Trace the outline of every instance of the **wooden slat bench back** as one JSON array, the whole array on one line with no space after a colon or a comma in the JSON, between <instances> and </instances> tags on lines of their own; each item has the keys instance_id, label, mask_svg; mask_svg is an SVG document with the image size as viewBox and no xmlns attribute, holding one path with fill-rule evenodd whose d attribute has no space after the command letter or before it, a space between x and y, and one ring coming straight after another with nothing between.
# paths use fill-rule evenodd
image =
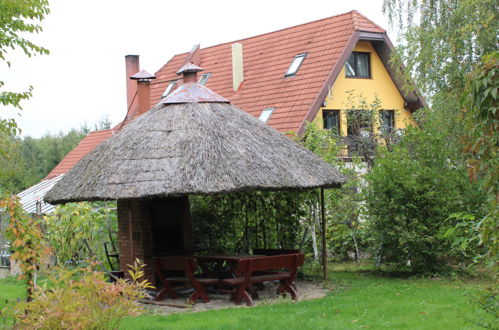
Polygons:
<instances>
[{"instance_id":1,"label":"wooden slat bench back","mask_svg":"<svg viewBox=\"0 0 499 330\"><path fill-rule=\"evenodd\" d=\"M252 305L252 299L245 290L251 290L251 284L269 281L279 280L280 284L277 290L277 294L282 294L286 291L290 293L292 299L297 299L297 293L296 288L293 282L295 278L298 267L302 266L304 262L304 255L301 253L284 255L266 256L254 258L241 259L238 264L237 271L238 277L231 279L223 279L222 282L235 288L234 299L238 305L243 298L248 306ZM279 271L285 269L287 271Z\"/></svg>"}]
</instances>

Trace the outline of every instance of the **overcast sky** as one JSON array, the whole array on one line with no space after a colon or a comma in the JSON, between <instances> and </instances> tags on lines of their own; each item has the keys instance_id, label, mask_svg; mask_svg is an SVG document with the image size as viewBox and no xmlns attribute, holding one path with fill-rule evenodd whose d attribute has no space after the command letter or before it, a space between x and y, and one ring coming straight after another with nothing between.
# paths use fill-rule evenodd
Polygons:
<instances>
[{"instance_id":1,"label":"overcast sky","mask_svg":"<svg viewBox=\"0 0 499 330\"><path fill-rule=\"evenodd\" d=\"M30 85L34 85L34 97L24 102L20 117L16 112L1 110L0 117L10 116L16 118L25 136L39 137L49 132L54 133L80 127L85 121L91 126L103 116L107 117L115 124L122 120L126 114L125 72L124 56L128 54L140 54L141 69L154 73L175 54L189 51L195 43L204 47L252 36L328 17L356 9L389 31L392 42L396 39L393 30L389 29L387 18L381 12L382 0L357 0L341 1L291 0L281 1L259 0L246 1L222 0L203 1L103 0L50 0L51 14L41 23L45 31L30 38L36 43L50 49L50 55L28 58L20 53L10 53L11 69L0 64L0 75L10 90L24 90Z\"/></svg>"}]
</instances>

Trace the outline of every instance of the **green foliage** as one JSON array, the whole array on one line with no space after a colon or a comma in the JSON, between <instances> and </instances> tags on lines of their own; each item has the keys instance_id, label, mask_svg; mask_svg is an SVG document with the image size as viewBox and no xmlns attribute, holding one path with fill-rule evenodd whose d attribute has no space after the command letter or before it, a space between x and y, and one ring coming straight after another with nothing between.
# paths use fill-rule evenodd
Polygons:
<instances>
[{"instance_id":1,"label":"green foliage","mask_svg":"<svg viewBox=\"0 0 499 330\"><path fill-rule=\"evenodd\" d=\"M31 299L36 285L35 280L35 275L37 270L43 262L47 260L50 249L46 243L38 222L33 218L27 215L23 210L19 200L16 196L0 200L0 209L4 209L9 218L9 224L5 232L6 237L10 242L10 247L12 251L11 260L18 263L21 271L20 278L25 279L27 294L27 300Z\"/></svg>"},{"instance_id":2,"label":"green foliage","mask_svg":"<svg viewBox=\"0 0 499 330\"><path fill-rule=\"evenodd\" d=\"M469 260L475 263L479 263L484 255L480 246L480 235L479 227L480 223L476 216L472 214L462 213L457 213L451 215L447 220L449 224L445 226L447 229L443 235L443 238L448 239L450 242L449 256L454 256L461 260Z\"/></svg>"},{"instance_id":3,"label":"green foliage","mask_svg":"<svg viewBox=\"0 0 499 330\"><path fill-rule=\"evenodd\" d=\"M35 292L34 300L30 302L19 303L14 307L12 312L20 328L25 329L117 329L124 317L140 315L143 309L137 304L139 300L147 297L147 289L153 288L147 280L140 281L144 274L143 269L144 265L137 260L129 271L132 280L119 279L115 284L106 282L105 274L95 270L95 263L86 267L69 270L64 268L56 268L48 279L51 288L39 287Z\"/></svg>"},{"instance_id":4,"label":"green foliage","mask_svg":"<svg viewBox=\"0 0 499 330\"><path fill-rule=\"evenodd\" d=\"M0 196L6 194L15 190L17 179L24 168L24 163L21 150L21 142L15 138L0 132L0 168L2 169L0 172Z\"/></svg>"},{"instance_id":5,"label":"green foliage","mask_svg":"<svg viewBox=\"0 0 499 330\"><path fill-rule=\"evenodd\" d=\"M296 248L299 242L299 235L301 228L299 221L305 215L302 207L303 199L303 193L295 192L272 192L256 191L251 192L227 195L201 196L194 196L190 198L194 235L197 245L207 247L217 250L229 252L248 252L258 248Z\"/></svg>"},{"instance_id":6,"label":"green foliage","mask_svg":"<svg viewBox=\"0 0 499 330\"><path fill-rule=\"evenodd\" d=\"M498 155L499 141L499 115L498 102L499 98L498 94L499 84L499 52L495 52L484 57L482 61L468 78L467 90L463 97L464 106L467 110L465 114L467 133L465 137L468 143L466 150L468 158L468 163L470 167L470 177L475 180L477 176L483 177L483 186L493 201L498 199L499 187L499 159Z\"/></svg>"},{"instance_id":7,"label":"green foliage","mask_svg":"<svg viewBox=\"0 0 499 330\"><path fill-rule=\"evenodd\" d=\"M497 276L499 272L499 161L498 153L499 147L499 113L497 104L498 98L497 93L499 86L499 53L496 51L488 55L484 56L473 72L469 75L465 93L462 100L465 108L466 131L465 140L467 144L465 150L468 160L470 179L479 180L488 197L488 213L478 222L481 242L486 248L487 264L495 276L496 284L489 287L480 297L476 298L476 302L482 309L495 316L496 323L485 323L480 321L481 325L492 328L496 324L499 317L499 310Z\"/></svg>"},{"instance_id":8,"label":"green foliage","mask_svg":"<svg viewBox=\"0 0 499 330\"><path fill-rule=\"evenodd\" d=\"M11 63L6 57L8 49L21 49L25 55L30 56L48 54L48 50L37 45L25 37L28 34L35 34L41 32L42 28L39 24L49 12L48 4L48 0L0 0L0 61L4 61L10 67ZM4 106L12 106L21 110L21 101L31 97L33 88L30 86L26 92L14 92L1 90L5 83L0 80L0 104ZM8 135L15 135L20 131L14 119L4 119L0 118L0 133L4 133Z\"/></svg>"},{"instance_id":9,"label":"green foliage","mask_svg":"<svg viewBox=\"0 0 499 330\"><path fill-rule=\"evenodd\" d=\"M44 217L44 221L46 229L45 237L53 248L56 263L61 266L68 265L77 265L89 258L98 260L103 264L108 264L104 251L104 242L110 242L115 246L117 229L116 203L105 202L103 203L82 203L70 203L63 205L57 206L54 212ZM108 266L112 268L113 264Z\"/></svg>"},{"instance_id":10,"label":"green foliage","mask_svg":"<svg viewBox=\"0 0 499 330\"><path fill-rule=\"evenodd\" d=\"M355 171L363 167L362 162L363 158L354 157L352 162L345 162L338 158L345 146L343 141L336 132L321 129L312 123L307 125L302 144L325 160L347 176L348 180L343 187L335 189L329 189L325 191L325 201L327 228L326 234L329 253L329 257L335 260L346 260L350 258L349 254L353 253L357 259L366 251L365 226L359 221L360 211L362 201L357 189L361 181L361 175ZM317 194L310 194L306 202L310 207L311 218L309 223L316 221L318 228L320 223L313 219L318 217L319 207ZM357 105L357 109L361 108L366 111L355 110L356 120L371 120L372 112L365 107Z\"/></svg>"},{"instance_id":11,"label":"green foliage","mask_svg":"<svg viewBox=\"0 0 499 330\"><path fill-rule=\"evenodd\" d=\"M41 181L64 157L68 153L79 143L84 136L81 130L72 129L68 133L48 134L40 138L25 137L24 139L0 134L0 163L4 169L0 174L0 192L9 193L17 193Z\"/></svg>"},{"instance_id":12,"label":"green foliage","mask_svg":"<svg viewBox=\"0 0 499 330\"><path fill-rule=\"evenodd\" d=\"M401 142L395 146L393 152L379 152L376 165L366 177L368 186L364 190L366 207L368 216L369 234L372 238L374 251L385 262L394 262L401 266L410 265L411 271L426 272L440 271L450 263L449 255L459 256L459 253L452 253L452 245L441 234L446 232L450 225L446 219L453 213L464 212L478 217L483 214L484 196L477 185L469 182L466 171L466 165L462 157L447 146L446 134L440 134L436 130L412 128L407 130ZM462 261L468 261L461 253Z\"/></svg>"},{"instance_id":13,"label":"green foliage","mask_svg":"<svg viewBox=\"0 0 499 330\"><path fill-rule=\"evenodd\" d=\"M439 98L445 95L450 106L459 99L462 93L466 74L470 72L481 56L497 49L497 32L499 28L499 21L497 17L497 0L492 0L385 0L383 10L402 33L403 41L398 49L399 53L396 59L404 62L408 69L406 73L407 77L412 76L417 86L425 95Z\"/></svg>"},{"instance_id":14,"label":"green foliage","mask_svg":"<svg viewBox=\"0 0 499 330\"><path fill-rule=\"evenodd\" d=\"M74 149L84 136L82 132L78 130L72 129L68 133L48 134L40 138L36 138L26 137L22 140L21 149L25 165L25 169L22 174L21 189L37 183L47 175L70 151Z\"/></svg>"},{"instance_id":15,"label":"green foliage","mask_svg":"<svg viewBox=\"0 0 499 330\"><path fill-rule=\"evenodd\" d=\"M418 117L424 128L430 125L442 132L447 132L447 144L458 152L462 152L462 137L465 130L460 100L466 89L467 76L473 69L483 55L497 50L497 33L499 26L497 0L423 0L419 1L405 0L384 0L384 10L399 29L402 36L398 50L392 59L396 67L403 63L407 69L399 74L405 74L406 90L413 90L415 86L426 96L431 108L421 112Z\"/></svg>"}]
</instances>

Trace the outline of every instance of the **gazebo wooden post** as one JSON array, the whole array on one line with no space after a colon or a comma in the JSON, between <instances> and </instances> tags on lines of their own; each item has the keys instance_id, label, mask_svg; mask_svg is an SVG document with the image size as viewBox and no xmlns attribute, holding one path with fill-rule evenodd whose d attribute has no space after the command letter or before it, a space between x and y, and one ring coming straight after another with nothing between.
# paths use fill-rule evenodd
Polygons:
<instances>
[{"instance_id":1,"label":"gazebo wooden post","mask_svg":"<svg viewBox=\"0 0 499 330\"><path fill-rule=\"evenodd\" d=\"M327 259L326 238L326 227L325 210L325 206L324 189L322 186L320 189L321 217L322 235L322 254L323 272L323 276L325 282L327 279Z\"/></svg>"}]
</instances>

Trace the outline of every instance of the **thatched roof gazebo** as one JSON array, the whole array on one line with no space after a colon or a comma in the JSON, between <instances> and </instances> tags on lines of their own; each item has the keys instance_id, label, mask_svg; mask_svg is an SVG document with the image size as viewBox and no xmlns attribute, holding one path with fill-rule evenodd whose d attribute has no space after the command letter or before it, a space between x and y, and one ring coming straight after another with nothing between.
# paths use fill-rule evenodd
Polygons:
<instances>
[{"instance_id":1,"label":"thatched roof gazebo","mask_svg":"<svg viewBox=\"0 0 499 330\"><path fill-rule=\"evenodd\" d=\"M118 200L119 237L122 265L129 263L136 257L146 259L156 252L192 246L192 236L190 226L188 195L223 194L254 190L301 190L322 187L340 187L345 181L344 176L313 153L252 116L232 105L226 99L197 83L196 75L201 68L188 63L178 73L184 75L184 84L154 107L126 126L119 132L101 144L74 166L45 196L45 200L53 204L79 201ZM178 230L183 231L182 242L155 244L146 241L158 239L152 233L160 230L170 230L173 234L164 236L178 241ZM165 213L167 218L177 218L181 220L165 220Z\"/></svg>"}]
</instances>

